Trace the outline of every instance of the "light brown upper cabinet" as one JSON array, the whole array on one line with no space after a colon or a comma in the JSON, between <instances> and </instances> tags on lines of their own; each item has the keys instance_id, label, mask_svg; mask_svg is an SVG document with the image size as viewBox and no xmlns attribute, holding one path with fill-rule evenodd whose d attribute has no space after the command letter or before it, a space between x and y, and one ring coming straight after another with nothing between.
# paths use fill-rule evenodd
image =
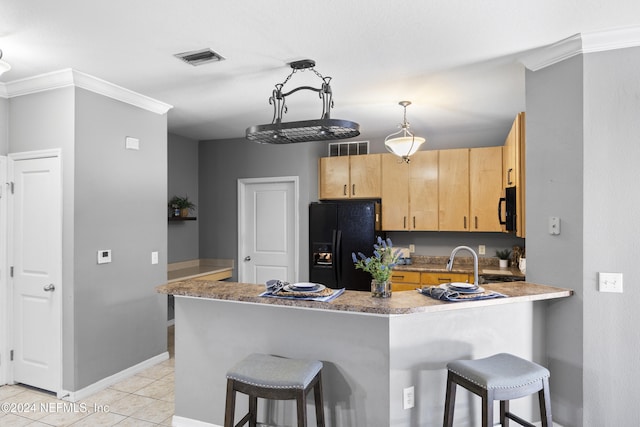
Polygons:
<instances>
[{"instance_id":1,"label":"light brown upper cabinet","mask_svg":"<svg viewBox=\"0 0 640 427\"><path fill-rule=\"evenodd\" d=\"M497 208L503 190L502 183L502 146L465 149L441 150L439 162L439 230L446 231L499 232L502 230L499 220Z\"/></svg>"},{"instance_id":2,"label":"light brown upper cabinet","mask_svg":"<svg viewBox=\"0 0 640 427\"><path fill-rule=\"evenodd\" d=\"M438 175L439 215L439 231L469 231L470 224L469 215L470 198L469 175L469 149L439 150Z\"/></svg>"},{"instance_id":3,"label":"light brown upper cabinet","mask_svg":"<svg viewBox=\"0 0 640 427\"><path fill-rule=\"evenodd\" d=\"M381 154L369 154L367 155L324 157L319 159L319 199L332 199L381 198Z\"/></svg>"},{"instance_id":4,"label":"light brown upper cabinet","mask_svg":"<svg viewBox=\"0 0 640 427\"><path fill-rule=\"evenodd\" d=\"M506 140L503 149L503 188L515 187L516 191L516 236L525 238L525 192L526 188L525 181L525 147L526 143L525 120L525 113L521 112L516 116Z\"/></svg>"},{"instance_id":5,"label":"light brown upper cabinet","mask_svg":"<svg viewBox=\"0 0 640 427\"><path fill-rule=\"evenodd\" d=\"M402 162L397 156L390 154L382 154L382 229L390 231L406 231L410 230L427 231L438 230L438 151L420 151L411 156L410 164Z\"/></svg>"},{"instance_id":6,"label":"light brown upper cabinet","mask_svg":"<svg viewBox=\"0 0 640 427\"><path fill-rule=\"evenodd\" d=\"M502 146L469 149L470 218L470 231L498 232L502 231L497 211L499 200L503 193L502 178Z\"/></svg>"}]
</instances>

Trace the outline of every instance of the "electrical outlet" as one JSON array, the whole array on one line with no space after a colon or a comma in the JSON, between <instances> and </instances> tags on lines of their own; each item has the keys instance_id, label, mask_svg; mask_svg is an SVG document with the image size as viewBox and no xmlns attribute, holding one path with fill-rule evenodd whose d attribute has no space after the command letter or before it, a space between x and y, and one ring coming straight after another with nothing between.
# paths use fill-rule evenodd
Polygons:
<instances>
[{"instance_id":1,"label":"electrical outlet","mask_svg":"<svg viewBox=\"0 0 640 427\"><path fill-rule=\"evenodd\" d=\"M158 264L159 260L159 254L157 251L153 251L151 254L151 264Z\"/></svg>"},{"instance_id":2,"label":"electrical outlet","mask_svg":"<svg viewBox=\"0 0 640 427\"><path fill-rule=\"evenodd\" d=\"M409 251L410 253L414 253L415 251L415 246L414 244L410 244L409 247Z\"/></svg>"},{"instance_id":3,"label":"electrical outlet","mask_svg":"<svg viewBox=\"0 0 640 427\"><path fill-rule=\"evenodd\" d=\"M599 292L608 292L623 293L623 273L611 273L599 272Z\"/></svg>"},{"instance_id":4,"label":"electrical outlet","mask_svg":"<svg viewBox=\"0 0 640 427\"><path fill-rule=\"evenodd\" d=\"M412 386L403 389L403 409L410 409L414 407L415 401L414 390L414 386Z\"/></svg>"},{"instance_id":5,"label":"electrical outlet","mask_svg":"<svg viewBox=\"0 0 640 427\"><path fill-rule=\"evenodd\" d=\"M486 253L486 249L485 245L479 245L478 250L478 254L481 255L485 255Z\"/></svg>"}]
</instances>

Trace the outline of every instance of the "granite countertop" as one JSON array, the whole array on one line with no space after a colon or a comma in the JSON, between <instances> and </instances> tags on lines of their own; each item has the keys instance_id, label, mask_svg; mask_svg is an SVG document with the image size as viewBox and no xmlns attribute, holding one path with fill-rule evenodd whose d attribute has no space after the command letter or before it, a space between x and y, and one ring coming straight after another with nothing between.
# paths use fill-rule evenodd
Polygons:
<instances>
[{"instance_id":1,"label":"granite countertop","mask_svg":"<svg viewBox=\"0 0 640 427\"><path fill-rule=\"evenodd\" d=\"M573 290L523 282L491 283L482 286L487 290L501 292L509 297L474 301L450 302L436 300L414 291L394 292L391 298L372 298L369 292L347 290L337 298L329 302L308 301L262 297L258 296L266 289L264 285L230 282L222 282L198 280L186 280L158 286L156 290L160 293L189 297L291 307L313 309L354 312L383 315L396 315L453 310L474 307L495 305L569 297L573 294Z\"/></svg>"},{"instance_id":2,"label":"granite countertop","mask_svg":"<svg viewBox=\"0 0 640 427\"><path fill-rule=\"evenodd\" d=\"M449 258L448 256L426 256L414 255L412 258L412 264L408 265L398 265L394 267L394 271L436 272L446 272L446 264ZM515 278L523 278L526 276L516 267L499 268L498 258L487 258L481 257L478 261L478 273L480 276L485 275L492 275L507 276ZM473 273L473 257L456 257L451 273Z\"/></svg>"}]
</instances>

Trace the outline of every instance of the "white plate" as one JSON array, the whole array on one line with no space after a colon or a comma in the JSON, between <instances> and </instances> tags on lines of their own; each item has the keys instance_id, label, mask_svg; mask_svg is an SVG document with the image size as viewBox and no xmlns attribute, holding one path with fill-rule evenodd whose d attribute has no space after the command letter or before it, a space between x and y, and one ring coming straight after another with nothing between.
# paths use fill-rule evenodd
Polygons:
<instances>
[{"instance_id":1,"label":"white plate","mask_svg":"<svg viewBox=\"0 0 640 427\"><path fill-rule=\"evenodd\" d=\"M300 284L292 284L284 286L284 290L290 292L303 292L312 293L319 292L325 289L326 287L325 285L319 284L310 284L314 286L301 286L303 287L297 286ZM303 284L306 285L310 285L308 284Z\"/></svg>"},{"instance_id":2,"label":"white plate","mask_svg":"<svg viewBox=\"0 0 640 427\"><path fill-rule=\"evenodd\" d=\"M467 288L476 288L476 285L474 284L469 283L465 282L451 282L449 283L445 283L445 285L447 285L462 289Z\"/></svg>"},{"instance_id":3,"label":"white plate","mask_svg":"<svg viewBox=\"0 0 640 427\"><path fill-rule=\"evenodd\" d=\"M482 293L486 291L481 287L475 287L467 289L463 289L459 287L457 287L457 284L453 284L456 288L453 288L450 286L451 284L442 284L438 287L448 290L461 293L462 294L473 294Z\"/></svg>"},{"instance_id":4,"label":"white plate","mask_svg":"<svg viewBox=\"0 0 640 427\"><path fill-rule=\"evenodd\" d=\"M300 283L295 283L291 285L292 287L299 288L313 288L317 286L319 286L319 284L315 283L302 282Z\"/></svg>"}]
</instances>

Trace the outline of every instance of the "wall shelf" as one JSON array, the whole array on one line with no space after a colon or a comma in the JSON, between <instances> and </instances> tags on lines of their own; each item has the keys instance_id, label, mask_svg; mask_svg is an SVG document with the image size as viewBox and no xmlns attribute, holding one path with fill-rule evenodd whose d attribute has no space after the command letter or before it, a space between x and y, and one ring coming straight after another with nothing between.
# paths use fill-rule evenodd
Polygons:
<instances>
[{"instance_id":1,"label":"wall shelf","mask_svg":"<svg viewBox=\"0 0 640 427\"><path fill-rule=\"evenodd\" d=\"M196 217L168 217L168 221L190 221L195 220L198 218Z\"/></svg>"}]
</instances>

